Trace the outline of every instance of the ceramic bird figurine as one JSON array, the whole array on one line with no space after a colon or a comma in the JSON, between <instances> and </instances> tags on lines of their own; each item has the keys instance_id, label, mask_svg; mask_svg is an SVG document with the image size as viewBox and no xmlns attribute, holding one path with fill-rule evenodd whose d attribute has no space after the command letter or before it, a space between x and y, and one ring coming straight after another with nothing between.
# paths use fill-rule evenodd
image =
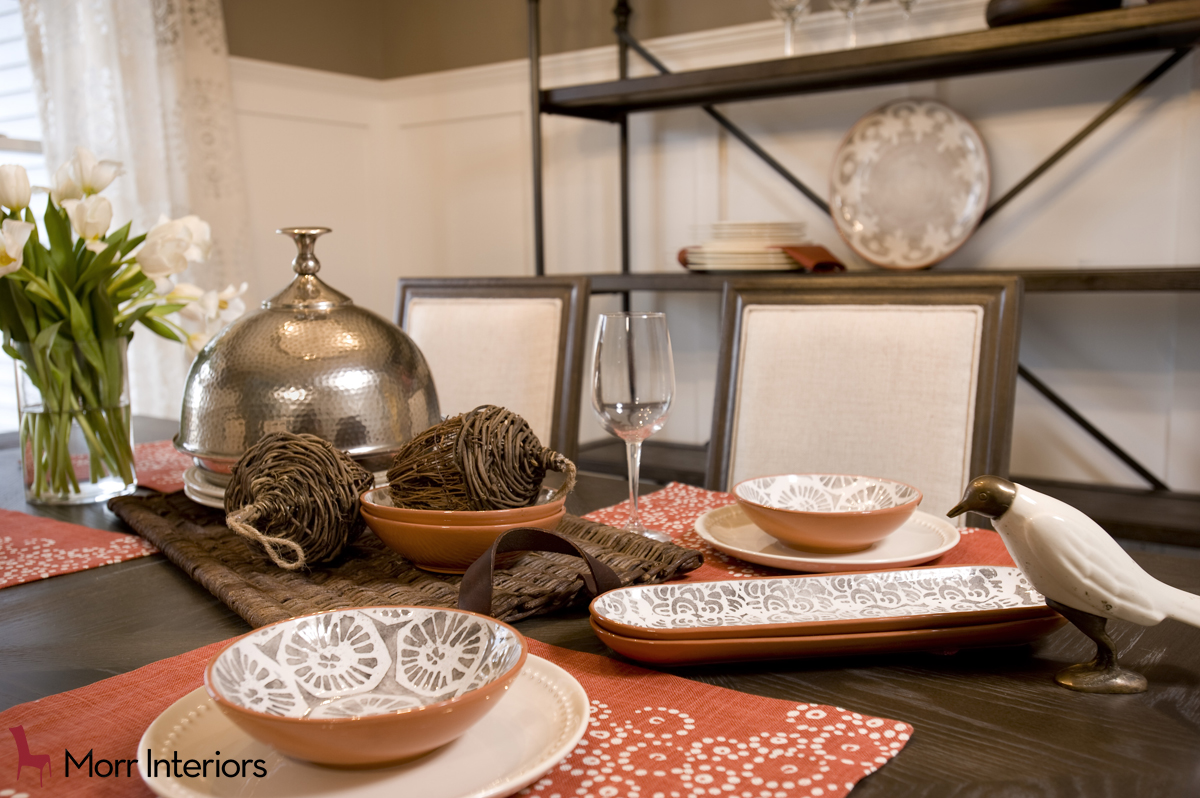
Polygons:
<instances>
[{"instance_id":1,"label":"ceramic bird figurine","mask_svg":"<svg viewBox=\"0 0 1200 798\"><path fill-rule=\"evenodd\" d=\"M1095 521L1066 503L996 476L979 476L969 483L962 501L947 514L952 517L971 511L992 518L1012 558L1034 587L1047 598L1047 602L1098 645L1094 661L1072 666L1058 673L1055 681L1069 688L1092 693L1137 693L1147 689L1145 676L1118 666L1116 651L1104 628L1109 617L1149 627L1169 617L1200 627L1200 597L1165 584L1146 573Z\"/></svg>"}]
</instances>

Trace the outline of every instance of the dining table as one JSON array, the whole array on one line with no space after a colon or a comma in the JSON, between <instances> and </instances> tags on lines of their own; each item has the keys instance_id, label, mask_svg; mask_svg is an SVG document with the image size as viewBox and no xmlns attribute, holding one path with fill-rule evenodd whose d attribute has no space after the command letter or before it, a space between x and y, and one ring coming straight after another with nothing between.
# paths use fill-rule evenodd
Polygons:
<instances>
[{"instance_id":1,"label":"dining table","mask_svg":"<svg viewBox=\"0 0 1200 798\"><path fill-rule=\"evenodd\" d=\"M915 729L902 752L853 786L853 797L1084 796L1200 796L1200 629L1169 619L1151 628L1118 621L1108 624L1123 664L1146 675L1148 691L1131 695L1098 695L1070 691L1054 683L1054 673L1067 665L1091 658L1095 645L1069 624L1030 644L1009 647L969 648L952 653L875 653L652 668L690 680L757 696L831 705L906 722ZM160 553L0 589L0 711L80 687L250 631L250 625ZM123 522L102 504L83 506L32 505L25 502L17 447L0 448L0 508L104 530L130 532ZM605 646L591 629L586 603L514 623L527 637L567 649L628 661ZM1154 577L1184 590L1200 594L1200 549L1131 550L1132 557ZM566 506L571 514L582 515L627 499L627 481L611 476L582 472ZM139 441L168 439L177 427L172 421L140 418L134 426ZM0 559L6 534L0 529Z\"/></svg>"}]
</instances>

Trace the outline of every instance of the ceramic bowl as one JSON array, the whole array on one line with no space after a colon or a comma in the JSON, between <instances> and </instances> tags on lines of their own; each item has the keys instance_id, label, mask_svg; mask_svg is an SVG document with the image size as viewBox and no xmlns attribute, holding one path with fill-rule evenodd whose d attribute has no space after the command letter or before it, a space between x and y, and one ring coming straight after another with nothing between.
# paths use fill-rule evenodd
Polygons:
<instances>
[{"instance_id":1,"label":"ceramic bowl","mask_svg":"<svg viewBox=\"0 0 1200 798\"><path fill-rule=\"evenodd\" d=\"M557 511L541 518L502 524L446 525L431 525L392 520L373 515L364 509L362 515L368 526L389 548L403 556L421 569L435 572L461 574L488 549L502 532L519 527L531 527L554 531L565 513L561 506Z\"/></svg>"},{"instance_id":2,"label":"ceramic bowl","mask_svg":"<svg viewBox=\"0 0 1200 798\"><path fill-rule=\"evenodd\" d=\"M790 547L813 551L837 553L860 551L881 540L902 526L916 509L922 498L920 491L907 484L888 479L851 475L829 474L790 474L753 478L737 484L734 489L735 498L750 520L768 534Z\"/></svg>"},{"instance_id":3,"label":"ceramic bowl","mask_svg":"<svg viewBox=\"0 0 1200 798\"><path fill-rule=\"evenodd\" d=\"M526 507L481 511L452 511L413 509L398 507L394 504L388 487L384 486L365 491L359 499L364 513L385 519L415 524L439 526L480 526L496 524L513 524L522 525L562 511L566 500L565 494L553 500Z\"/></svg>"},{"instance_id":4,"label":"ceramic bowl","mask_svg":"<svg viewBox=\"0 0 1200 798\"><path fill-rule=\"evenodd\" d=\"M375 607L337 610L290 619L266 626L235 640L209 661L204 677L206 690L220 710L247 734L293 758L336 767L373 767L399 762L422 755L459 737L499 702L525 663L528 644L515 629L494 619L461 610L411 607Z\"/></svg>"}]
</instances>

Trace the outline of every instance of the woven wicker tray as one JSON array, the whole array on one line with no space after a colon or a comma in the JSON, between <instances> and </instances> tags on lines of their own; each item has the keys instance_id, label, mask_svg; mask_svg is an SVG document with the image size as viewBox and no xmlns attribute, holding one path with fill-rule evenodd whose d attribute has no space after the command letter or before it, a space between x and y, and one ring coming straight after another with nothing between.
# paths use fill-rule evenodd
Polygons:
<instances>
[{"instance_id":1,"label":"woven wicker tray","mask_svg":"<svg viewBox=\"0 0 1200 798\"><path fill-rule=\"evenodd\" d=\"M256 545L230 531L224 524L224 513L195 504L181 492L122 497L111 500L108 506L132 528L255 628L302 614L355 606L402 605L455 607L462 577L424 572L387 548L368 530L334 562L302 572L288 572L276 567ZM527 553L502 562L493 575L492 614L500 620L513 621L562 608L587 599L579 573L585 567L581 559L561 554ZM661 582L699 567L703 556L697 551L655 541L569 515L565 516L557 529L616 572L624 585Z\"/></svg>"}]
</instances>

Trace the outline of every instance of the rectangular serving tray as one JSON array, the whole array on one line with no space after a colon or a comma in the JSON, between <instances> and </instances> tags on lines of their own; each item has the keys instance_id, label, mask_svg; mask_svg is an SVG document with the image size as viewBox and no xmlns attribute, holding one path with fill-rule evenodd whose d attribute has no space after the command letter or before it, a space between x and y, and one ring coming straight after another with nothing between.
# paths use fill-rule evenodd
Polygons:
<instances>
[{"instance_id":1,"label":"rectangular serving tray","mask_svg":"<svg viewBox=\"0 0 1200 798\"><path fill-rule=\"evenodd\" d=\"M976 625L1056 616L1017 568L1000 566L917 567L899 570L742 579L625 587L605 593L590 602L592 622L613 634L648 640L691 640L852 634Z\"/></svg>"}]
</instances>

